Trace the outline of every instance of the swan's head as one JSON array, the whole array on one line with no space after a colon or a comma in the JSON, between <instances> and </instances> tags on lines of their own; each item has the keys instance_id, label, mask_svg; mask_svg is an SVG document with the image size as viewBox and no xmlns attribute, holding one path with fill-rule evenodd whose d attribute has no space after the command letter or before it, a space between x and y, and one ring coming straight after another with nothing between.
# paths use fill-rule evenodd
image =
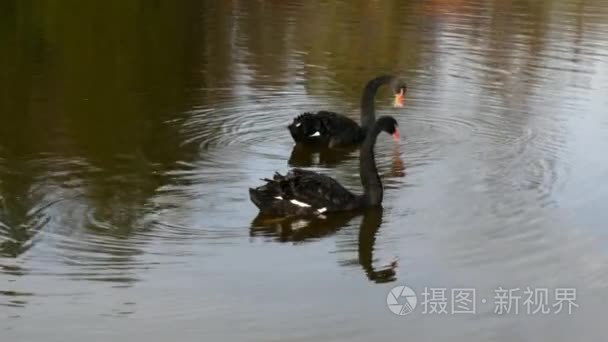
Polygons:
<instances>
[{"instance_id":1,"label":"swan's head","mask_svg":"<svg viewBox=\"0 0 608 342\"><path fill-rule=\"evenodd\" d=\"M380 130L384 131L392 136L395 141L399 141L400 139L400 134L398 130L398 124L396 120L391 116L383 116L378 119L376 124Z\"/></svg>"},{"instance_id":2,"label":"swan's head","mask_svg":"<svg viewBox=\"0 0 608 342\"><path fill-rule=\"evenodd\" d=\"M403 107L404 103L405 95L407 91L407 87L406 83L401 80L397 79L394 83L393 87L394 97L395 95L394 103L394 107Z\"/></svg>"}]
</instances>

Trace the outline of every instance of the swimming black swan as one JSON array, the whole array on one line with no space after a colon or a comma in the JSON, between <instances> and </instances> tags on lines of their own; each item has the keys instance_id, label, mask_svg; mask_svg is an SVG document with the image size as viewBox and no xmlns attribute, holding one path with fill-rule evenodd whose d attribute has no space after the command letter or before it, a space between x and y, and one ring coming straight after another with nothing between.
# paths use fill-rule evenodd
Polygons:
<instances>
[{"instance_id":1,"label":"swimming black swan","mask_svg":"<svg viewBox=\"0 0 608 342\"><path fill-rule=\"evenodd\" d=\"M334 147L358 144L362 143L365 138L367 130L375 121L375 111L374 98L379 87L385 84L391 84L395 95L394 106L399 107L403 106L404 97L407 90L406 84L398 78L392 75L383 75L373 79L368 82L363 90L361 101L361 127L353 120L343 115L327 111L320 111L316 113L304 113L295 118L288 128L292 137L296 143Z\"/></svg>"},{"instance_id":2,"label":"swimming black swan","mask_svg":"<svg viewBox=\"0 0 608 342\"><path fill-rule=\"evenodd\" d=\"M383 130L399 140L398 124L395 119L389 116L384 116L379 118L370 130L360 150L360 176L364 191L362 195L355 195L345 188L332 178L315 172L296 168L291 171L285 176L275 173L273 179L264 179L266 185L253 189L249 188L250 198L263 214L281 216L319 215L328 212L352 210L380 205L383 198L383 187L377 171L374 155L374 148L377 137Z\"/></svg>"}]
</instances>

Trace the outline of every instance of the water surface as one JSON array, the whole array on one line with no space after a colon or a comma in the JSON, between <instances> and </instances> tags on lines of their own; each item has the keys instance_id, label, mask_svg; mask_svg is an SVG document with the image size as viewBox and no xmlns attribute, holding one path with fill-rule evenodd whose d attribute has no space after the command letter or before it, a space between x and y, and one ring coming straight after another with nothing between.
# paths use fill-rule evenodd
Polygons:
<instances>
[{"instance_id":1,"label":"water surface","mask_svg":"<svg viewBox=\"0 0 608 342\"><path fill-rule=\"evenodd\" d=\"M608 298L607 186L608 107L608 3L601 1L368 1L300 2L296 1L64 2L12 0L0 3L0 331L6 341L112 340L117 341L215 340L246 341L445 340L456 341L571 340L604 341L606 333L602 319ZM405 109L390 108L390 92L385 88L377 95L377 112L398 118L403 139L397 146L385 135L378 141L376 156L385 187L384 209L328 216L325 220L260 221L246 190L261 183L259 179L298 166L324 172L359 192L358 151L310 153L295 149L285 125L300 112L324 109L342 112L358 120L358 102L363 84L379 73L400 74L409 85ZM547 314L495 314L494 291L499 288L576 288L578 306L573 313ZM421 305L424 288L475 288L478 302L475 314L423 314ZM395 316L386 306L387 293L397 285L407 285L418 293L419 307L409 316Z\"/></svg>"}]
</instances>

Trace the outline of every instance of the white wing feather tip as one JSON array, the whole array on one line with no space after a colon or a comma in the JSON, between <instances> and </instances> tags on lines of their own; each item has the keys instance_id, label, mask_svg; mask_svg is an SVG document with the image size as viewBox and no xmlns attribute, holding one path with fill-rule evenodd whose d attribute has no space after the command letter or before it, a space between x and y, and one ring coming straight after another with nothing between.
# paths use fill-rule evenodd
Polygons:
<instances>
[{"instance_id":1,"label":"white wing feather tip","mask_svg":"<svg viewBox=\"0 0 608 342\"><path fill-rule=\"evenodd\" d=\"M297 199L293 199L289 201L291 202L291 203L300 207L310 207L310 205L306 203L296 200Z\"/></svg>"}]
</instances>

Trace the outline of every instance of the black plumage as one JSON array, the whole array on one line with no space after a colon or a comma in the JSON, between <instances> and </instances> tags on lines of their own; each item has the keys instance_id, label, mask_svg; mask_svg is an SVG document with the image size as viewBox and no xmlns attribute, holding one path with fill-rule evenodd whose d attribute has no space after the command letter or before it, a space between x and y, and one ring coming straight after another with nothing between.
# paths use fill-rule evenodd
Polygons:
<instances>
[{"instance_id":1,"label":"black plumage","mask_svg":"<svg viewBox=\"0 0 608 342\"><path fill-rule=\"evenodd\" d=\"M320 111L316 113L304 113L295 118L293 122L288 127L294 141L301 144L310 145L334 147L360 144L365 139L365 130L358 125L355 121L343 115L327 111Z\"/></svg>"},{"instance_id":2,"label":"black plumage","mask_svg":"<svg viewBox=\"0 0 608 342\"><path fill-rule=\"evenodd\" d=\"M379 87L385 84L391 84L395 97L395 105L402 106L403 98L407 89L406 84L394 76L390 75L381 75L369 81L364 88L361 100L361 125L346 116L328 111L320 111L316 113L306 112L296 117L288 127L291 135L295 142L300 144L336 147L361 144L364 140L369 127L375 122L375 106L374 101L376 93Z\"/></svg>"},{"instance_id":3,"label":"black plumage","mask_svg":"<svg viewBox=\"0 0 608 342\"><path fill-rule=\"evenodd\" d=\"M382 131L398 137L397 124L395 119L389 116L379 118L364 141L360 151L360 176L364 191L362 195L356 195L346 189L333 178L311 171L296 168L285 175L276 173L272 179L264 179L266 184L254 189L249 189L250 197L253 203L265 214L280 216L320 215L326 212L344 211L379 205L382 201L383 195L383 190L380 178L377 172L373 151L377 137Z\"/></svg>"},{"instance_id":4,"label":"black plumage","mask_svg":"<svg viewBox=\"0 0 608 342\"><path fill-rule=\"evenodd\" d=\"M326 211L336 211L354 209L357 202L357 197L332 178L312 171L295 168L285 175L276 173L272 179L264 179L266 184L255 189L250 189L250 197L254 204L263 212L280 216L321 214Z\"/></svg>"}]
</instances>

